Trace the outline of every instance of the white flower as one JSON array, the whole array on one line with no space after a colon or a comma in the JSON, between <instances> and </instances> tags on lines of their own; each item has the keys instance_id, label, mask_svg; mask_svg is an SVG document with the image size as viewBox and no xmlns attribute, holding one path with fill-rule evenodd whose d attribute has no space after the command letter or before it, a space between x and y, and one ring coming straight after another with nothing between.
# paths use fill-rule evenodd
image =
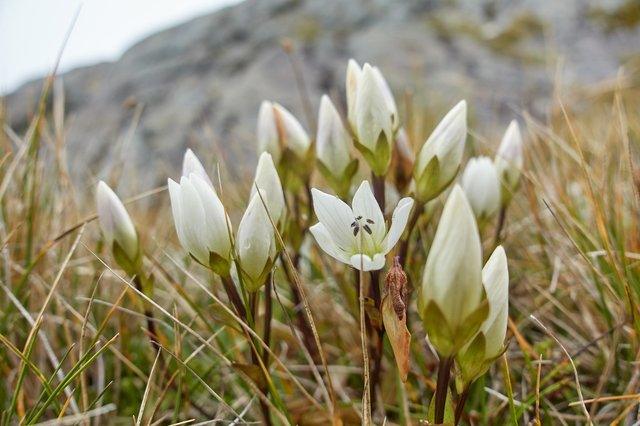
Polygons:
<instances>
[{"instance_id":1,"label":"white flower","mask_svg":"<svg viewBox=\"0 0 640 426\"><path fill-rule=\"evenodd\" d=\"M231 225L222 203L211 186L197 174L192 173L188 176L182 176L179 184L168 178L168 185L172 210L175 226L180 243L198 262L223 275L228 273L230 261L231 241L230 237Z\"/></svg>"},{"instance_id":2,"label":"white flower","mask_svg":"<svg viewBox=\"0 0 640 426\"><path fill-rule=\"evenodd\" d=\"M434 198L447 188L458 172L462 159L467 133L466 103L464 99L451 109L437 126L420 150L416 162L414 170L414 177L416 181L416 192L420 201L428 201Z\"/></svg>"},{"instance_id":3,"label":"white flower","mask_svg":"<svg viewBox=\"0 0 640 426\"><path fill-rule=\"evenodd\" d=\"M182 176L188 177L192 174L196 174L213 188L213 185L206 171L202 164L194 153L191 149L187 149L184 155L183 159L182 172Z\"/></svg>"},{"instance_id":4,"label":"white flower","mask_svg":"<svg viewBox=\"0 0 640 426\"><path fill-rule=\"evenodd\" d=\"M481 274L482 266L482 249L475 218L463 190L457 184L449 196L444 208L425 266L421 290L419 294L419 312L431 341L438 353L446 357L455 354L477 331L486 314L476 313L482 306L482 296L483 290Z\"/></svg>"},{"instance_id":5,"label":"white flower","mask_svg":"<svg viewBox=\"0 0 640 426\"><path fill-rule=\"evenodd\" d=\"M135 227L123 204L118 197L105 182L100 181L97 188L96 199L98 217L101 228L106 241L112 250L122 250L131 264L135 263L139 256L139 245L138 238Z\"/></svg>"},{"instance_id":6,"label":"white flower","mask_svg":"<svg viewBox=\"0 0 640 426\"><path fill-rule=\"evenodd\" d=\"M260 106L258 117L257 133L258 153L267 152L271 154L275 162L279 163L282 153L282 148L279 142L278 130L274 114L273 105L270 101L263 101Z\"/></svg>"},{"instance_id":7,"label":"white flower","mask_svg":"<svg viewBox=\"0 0 640 426\"><path fill-rule=\"evenodd\" d=\"M338 198L313 188L312 191L314 210L320 222L309 228L320 247L329 255L342 262L364 271L378 270L384 267L386 254L394 247L404 231L413 203L413 199L407 197L400 200L393 214L391 228L387 231L383 215L367 181L363 181L353 197L352 208Z\"/></svg>"},{"instance_id":8,"label":"white flower","mask_svg":"<svg viewBox=\"0 0 640 426\"><path fill-rule=\"evenodd\" d=\"M483 223L488 218L496 212L500 206L500 184L497 172L491 159L487 157L477 157L469 160L462 176L461 183L468 200L479 223Z\"/></svg>"},{"instance_id":9,"label":"white flower","mask_svg":"<svg viewBox=\"0 0 640 426\"><path fill-rule=\"evenodd\" d=\"M511 196L518 186L523 165L523 142L520 130L517 121L513 120L508 127L503 137L494 161L501 183L502 201L504 206L510 200Z\"/></svg>"},{"instance_id":10,"label":"white flower","mask_svg":"<svg viewBox=\"0 0 640 426\"><path fill-rule=\"evenodd\" d=\"M351 162L349 150L349 146L351 139L343 124L339 114L335 107L327 95L323 95L321 99L318 121L318 127L316 139L316 158L337 178L342 177L345 171Z\"/></svg>"},{"instance_id":11,"label":"white flower","mask_svg":"<svg viewBox=\"0 0 640 426\"><path fill-rule=\"evenodd\" d=\"M251 190L252 198L256 192L256 187L263 191L264 195L264 199L270 215L275 224L281 224L284 222L285 212L285 199L280 179L271 156L268 152L263 152L259 159L256 171L256 175Z\"/></svg>"},{"instance_id":12,"label":"white flower","mask_svg":"<svg viewBox=\"0 0 640 426\"><path fill-rule=\"evenodd\" d=\"M265 282L277 254L274 230L265 209L262 199L266 201L267 195L261 189L253 195L240 223L237 234L236 245L240 267L245 284L250 291L257 291Z\"/></svg>"}]
</instances>

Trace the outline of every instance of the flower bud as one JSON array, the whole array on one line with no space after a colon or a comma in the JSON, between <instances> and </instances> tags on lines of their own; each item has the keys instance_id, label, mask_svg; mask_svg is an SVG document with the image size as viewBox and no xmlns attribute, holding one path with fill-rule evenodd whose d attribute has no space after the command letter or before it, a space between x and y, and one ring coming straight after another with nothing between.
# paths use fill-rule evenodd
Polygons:
<instances>
[{"instance_id":1,"label":"flower bud","mask_svg":"<svg viewBox=\"0 0 640 426\"><path fill-rule=\"evenodd\" d=\"M116 261L127 273L132 275L138 273L141 265L142 258L137 233L134 225L124 206L118 197L105 182L100 181L97 188L96 199L98 217L102 232L107 243L112 250Z\"/></svg>"},{"instance_id":2,"label":"flower bud","mask_svg":"<svg viewBox=\"0 0 640 426\"><path fill-rule=\"evenodd\" d=\"M508 293L509 279L507 258L502 246L498 246L494 251L482 270L482 279L489 306L489 314L482 324L476 337L458 353L456 359L463 385L474 381L487 371L490 366L504 351L504 341L506 333L508 320Z\"/></svg>"},{"instance_id":3,"label":"flower bud","mask_svg":"<svg viewBox=\"0 0 640 426\"><path fill-rule=\"evenodd\" d=\"M463 190L457 184L449 196L444 208L426 263L418 302L420 315L429 338L439 355L446 358L452 356L474 336L487 315L488 307L483 298L483 289L481 276L482 264L482 250L475 218Z\"/></svg>"},{"instance_id":4,"label":"flower bud","mask_svg":"<svg viewBox=\"0 0 640 426\"><path fill-rule=\"evenodd\" d=\"M286 109L278 103L274 103L273 108L276 125L278 129L278 134L280 145L286 149L290 149L299 159L305 159L311 144L311 140L298 120Z\"/></svg>"},{"instance_id":5,"label":"flower bud","mask_svg":"<svg viewBox=\"0 0 640 426\"><path fill-rule=\"evenodd\" d=\"M497 211L500 206L500 185L497 172L491 159L487 157L477 157L469 160L462 176L461 184L480 227Z\"/></svg>"},{"instance_id":6,"label":"flower bud","mask_svg":"<svg viewBox=\"0 0 640 426\"><path fill-rule=\"evenodd\" d=\"M266 200L267 195L260 188L252 197L238 228L236 246L240 268L245 285L248 290L254 292L264 285L275 260L277 252L274 230L267 214L262 200Z\"/></svg>"},{"instance_id":7,"label":"flower bud","mask_svg":"<svg viewBox=\"0 0 640 426\"><path fill-rule=\"evenodd\" d=\"M202 164L196 156L191 149L187 149L184 155L183 161L182 172L182 176L189 177L192 173L197 175L206 182L213 188L213 185L206 171Z\"/></svg>"},{"instance_id":8,"label":"flower bud","mask_svg":"<svg viewBox=\"0 0 640 426\"><path fill-rule=\"evenodd\" d=\"M356 146L362 153L374 173L379 176L384 175L390 163L393 143L393 123L394 111L390 110L388 102L374 70L369 64L365 64L360 78L357 84L357 91L355 105L355 127L352 129L357 139Z\"/></svg>"},{"instance_id":9,"label":"flower bud","mask_svg":"<svg viewBox=\"0 0 640 426\"><path fill-rule=\"evenodd\" d=\"M508 127L503 137L494 161L501 184L501 198L502 206L505 207L509 202L513 194L517 189L519 185L521 172L523 165L523 142L520 130L517 121L513 120Z\"/></svg>"},{"instance_id":10,"label":"flower bud","mask_svg":"<svg viewBox=\"0 0 640 426\"><path fill-rule=\"evenodd\" d=\"M168 178L168 186L176 231L181 244L197 262L225 277L229 272L231 257L231 225L222 203L211 186L197 174L192 173L188 176L182 176L179 184Z\"/></svg>"},{"instance_id":11,"label":"flower bud","mask_svg":"<svg viewBox=\"0 0 640 426\"><path fill-rule=\"evenodd\" d=\"M327 95L323 95L321 99L316 140L316 152L317 164L320 170L327 181L340 195L346 195L350 186L351 179L357 170L357 160L351 158L349 150L349 145L351 141L349 134L343 125L340 116L331 101Z\"/></svg>"},{"instance_id":12,"label":"flower bud","mask_svg":"<svg viewBox=\"0 0 640 426\"><path fill-rule=\"evenodd\" d=\"M260 106L258 117L257 135L258 149L258 153L267 152L271 154L275 162L279 163L282 153L282 149L279 140L278 132L272 103L268 101L263 101Z\"/></svg>"},{"instance_id":13,"label":"flower bud","mask_svg":"<svg viewBox=\"0 0 640 426\"><path fill-rule=\"evenodd\" d=\"M394 134L399 128L399 116L396 104L391 90L387 82L382 73L378 67L372 67L377 81L380 88L383 94L387 108L387 109L391 114L392 127Z\"/></svg>"},{"instance_id":14,"label":"flower bud","mask_svg":"<svg viewBox=\"0 0 640 426\"><path fill-rule=\"evenodd\" d=\"M467 132L466 103L464 99L451 109L434 130L420 150L414 169L414 178L416 182L416 192L418 200L425 202L434 198L445 190L452 182L459 170L463 154Z\"/></svg>"},{"instance_id":15,"label":"flower bud","mask_svg":"<svg viewBox=\"0 0 640 426\"><path fill-rule=\"evenodd\" d=\"M282 225L284 221L286 212L285 207L285 199L280 179L270 154L263 151L258 162L255 179L251 191L252 198L256 191L256 187L262 191L264 195L264 199L270 215L274 223L278 225Z\"/></svg>"}]
</instances>

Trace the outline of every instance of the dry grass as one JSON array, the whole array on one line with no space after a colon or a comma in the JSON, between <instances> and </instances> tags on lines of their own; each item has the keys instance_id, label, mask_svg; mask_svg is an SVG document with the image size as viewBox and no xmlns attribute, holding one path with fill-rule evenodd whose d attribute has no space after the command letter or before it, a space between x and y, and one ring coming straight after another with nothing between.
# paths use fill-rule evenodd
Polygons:
<instances>
[{"instance_id":1,"label":"dry grass","mask_svg":"<svg viewBox=\"0 0 640 426\"><path fill-rule=\"evenodd\" d=\"M260 338L248 339L230 309L220 283L187 257L174 239L167 193L140 187L141 198L155 197L154 210L143 210L134 199L128 205L143 242L146 272L154 277L153 286L141 294L115 264L101 241L92 202L77 205L64 157L64 113L62 93L55 93L51 109L43 105L26 134L18 135L5 124L0 139L3 154L0 160L0 244L0 409L7 424L62 419L69 424L130 424L164 424L215 419L236 424L261 421L260 401L269 409L274 424L322 425L339 416L344 424L361 423L363 382L358 302L353 271L326 258L311 240L303 246L297 271L327 363L328 377L317 354L307 349L295 312L305 308L294 302L284 261L277 264L274 276L274 309L269 364L257 368L250 360L250 345L266 347ZM637 417L640 387L639 341L640 321L639 217L640 89L622 78L612 84L593 88L559 99L547 124L526 116L526 164L522 186L508 212L503 241L510 263L510 344L503 360L472 388L464 421L476 424L622 424ZM374 422L390 424L417 424L424 418L433 392L437 362L426 344L412 294L409 324L413 336L410 378L405 386L399 381L390 346L386 341L380 390L375 396ZM418 284L437 219L421 221L408 270L410 283ZM152 309L162 350L151 348L143 308ZM492 252L494 231L490 226L484 233L485 254ZM236 193L226 182L225 192ZM260 315L255 330L262 330ZM229 207L238 214L241 205Z\"/></svg>"}]
</instances>

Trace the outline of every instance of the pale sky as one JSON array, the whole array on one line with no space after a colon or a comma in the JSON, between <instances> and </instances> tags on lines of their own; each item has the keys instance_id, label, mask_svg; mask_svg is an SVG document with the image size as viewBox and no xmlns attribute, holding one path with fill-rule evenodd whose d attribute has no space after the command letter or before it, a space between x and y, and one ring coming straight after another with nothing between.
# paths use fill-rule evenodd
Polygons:
<instances>
[{"instance_id":1,"label":"pale sky","mask_svg":"<svg viewBox=\"0 0 640 426\"><path fill-rule=\"evenodd\" d=\"M60 70L64 71L83 65L115 60L129 47L146 36L160 30L241 1L237 0L9 0L0 0L0 94L10 92L28 80L46 75L51 72L66 35L77 12L78 18L61 58Z\"/></svg>"}]
</instances>

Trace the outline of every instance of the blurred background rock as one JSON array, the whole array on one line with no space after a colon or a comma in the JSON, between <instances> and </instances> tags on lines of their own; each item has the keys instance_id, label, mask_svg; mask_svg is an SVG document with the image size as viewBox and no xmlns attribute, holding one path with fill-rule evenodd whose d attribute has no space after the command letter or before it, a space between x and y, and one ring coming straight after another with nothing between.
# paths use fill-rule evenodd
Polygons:
<instances>
[{"instance_id":1,"label":"blurred background rock","mask_svg":"<svg viewBox=\"0 0 640 426\"><path fill-rule=\"evenodd\" d=\"M166 183L166 176L177 176L185 148L191 147L210 164L219 160L222 173L233 178L251 175L255 160L255 122L261 99L275 100L291 110L310 131L290 60L282 45L283 39L294 46L295 59L301 66L316 120L320 95L327 92L338 105L344 105L343 92L345 70L348 58L379 65L391 86L405 118L408 105L418 118L409 124L413 144L422 143L434 122L462 97L469 101L471 130L490 137L496 146L507 123L526 111L543 120L559 92L565 97L587 88L597 94L597 87L640 84L640 3L636 0L569 0L555 1L521 0L442 1L428 0L247 0L239 4L158 33L131 47L118 61L73 70L60 76L65 92L67 164L80 192L90 192L98 178L108 177L116 165L124 171L120 178L137 192ZM5 120L15 131L24 132L35 110L44 82L34 80L5 98Z\"/></svg>"}]
</instances>

